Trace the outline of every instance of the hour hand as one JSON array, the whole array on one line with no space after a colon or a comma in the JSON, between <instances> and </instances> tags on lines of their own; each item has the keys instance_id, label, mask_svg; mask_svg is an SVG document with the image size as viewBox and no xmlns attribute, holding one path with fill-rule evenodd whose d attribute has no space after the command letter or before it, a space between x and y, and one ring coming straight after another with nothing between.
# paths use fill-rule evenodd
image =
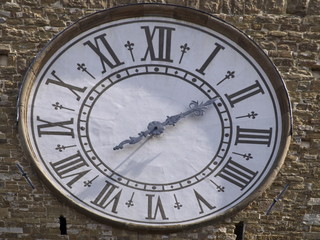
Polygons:
<instances>
[{"instance_id":1,"label":"hour hand","mask_svg":"<svg viewBox=\"0 0 320 240\"><path fill-rule=\"evenodd\" d=\"M143 132L138 133L138 137L128 137L130 138L123 141L118 145L113 148L113 150L117 150L122 149L125 144L134 144L140 142L141 140L149 135L152 136L156 135L160 135L164 130L164 126L161 122L155 121L149 123L146 131L141 131Z\"/></svg>"}]
</instances>

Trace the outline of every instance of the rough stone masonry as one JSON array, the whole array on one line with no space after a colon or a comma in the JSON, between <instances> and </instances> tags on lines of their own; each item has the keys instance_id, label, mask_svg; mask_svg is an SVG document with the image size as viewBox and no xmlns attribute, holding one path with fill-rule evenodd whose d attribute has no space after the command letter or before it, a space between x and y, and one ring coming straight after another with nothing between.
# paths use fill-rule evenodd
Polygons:
<instances>
[{"instance_id":1,"label":"rough stone masonry","mask_svg":"<svg viewBox=\"0 0 320 240\"><path fill-rule=\"evenodd\" d=\"M287 86L292 103L294 127L292 140L286 161L274 183L260 197L241 212L217 225L206 224L174 233L152 233L131 231L96 221L80 213L57 198L40 179L21 149L17 124L17 100L23 76L32 60L45 44L59 32L78 19L98 10L141 1L115 0L0 0L0 239L41 239L45 240L58 239L156 240L215 239L237 239L234 226L240 222L245 224L244 239L262 240L301 239L320 239L320 154L320 58L320 0L194 0L144 1L177 4L202 10L219 17L234 25L255 40L272 60L280 72ZM277 202L269 215L265 215L266 210L288 182L289 187L281 200ZM68 235L61 235L59 218L63 215L66 221ZM23 169L36 189L32 189L16 166L17 161Z\"/></svg>"}]
</instances>

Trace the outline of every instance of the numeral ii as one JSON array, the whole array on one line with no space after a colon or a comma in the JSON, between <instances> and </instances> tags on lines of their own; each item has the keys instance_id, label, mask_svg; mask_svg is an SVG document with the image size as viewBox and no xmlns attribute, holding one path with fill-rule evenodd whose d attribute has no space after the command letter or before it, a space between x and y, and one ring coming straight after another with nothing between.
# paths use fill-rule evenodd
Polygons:
<instances>
[{"instance_id":1,"label":"numeral ii","mask_svg":"<svg viewBox=\"0 0 320 240\"><path fill-rule=\"evenodd\" d=\"M230 95L226 94L225 95L227 98L232 108L235 104L240 102L253 96L260 93L263 94L264 94L264 92L259 82L256 80L254 84L250 85L250 86L236 92Z\"/></svg>"}]
</instances>

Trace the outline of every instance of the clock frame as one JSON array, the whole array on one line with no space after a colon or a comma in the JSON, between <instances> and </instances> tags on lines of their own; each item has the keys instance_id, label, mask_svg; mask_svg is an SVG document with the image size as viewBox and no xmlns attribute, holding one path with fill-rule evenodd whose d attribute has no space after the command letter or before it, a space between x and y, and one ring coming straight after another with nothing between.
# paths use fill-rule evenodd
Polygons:
<instances>
[{"instance_id":1,"label":"clock frame","mask_svg":"<svg viewBox=\"0 0 320 240\"><path fill-rule=\"evenodd\" d=\"M291 131L291 108L284 82L272 62L257 44L240 31L222 20L200 11L184 7L158 4L138 4L109 9L98 12L81 19L56 36L40 53L29 68L24 81L19 103L19 124L21 137L24 149L33 161L41 177L57 195L85 213L104 221L110 221L130 227L160 230L169 229L178 229L207 221L217 221L238 212L259 196L272 182L283 164L290 141ZM181 79L197 89L209 98L218 97L217 101L212 108L216 111L216 119L221 122L220 140L215 144L214 158L202 165L195 175L177 180L173 176L170 180L159 183L155 182L161 176L155 174L153 181L145 182L144 178L132 179L134 175L128 177L117 172L121 164L106 163L104 153L95 149L95 145L101 140L95 128L90 128L93 114L99 114L105 102L105 93L132 78L137 82L149 75L158 81L163 74L169 79ZM245 84L232 91L224 91L218 88L235 75L232 69L213 83L208 80L213 63L224 49L228 47L239 53L253 70L259 72L261 78ZM68 45L80 43L94 54L100 69L100 76L89 69L90 63L74 62L75 68L89 79L97 81L91 85L77 85L61 79L57 68L51 68L68 50ZM80 102L76 110L57 101L50 107L66 110L68 117L54 122L35 112L34 117L30 112L37 108L36 99L40 91L33 86L44 80L47 87L53 86ZM267 90L270 97L270 102L275 101L275 114L279 124L271 127L263 127L251 128L242 126L236 119L255 119L257 113L248 108L243 115L233 113L239 102L248 101L257 95L267 95ZM133 46L137 47L138 41L133 42L126 39L121 44L127 48L126 54L117 52L118 48L110 45L103 29L128 24L130 20L134 22L160 22L159 26L138 25L145 40L143 50L133 55ZM196 44L188 46L186 42L174 42L172 36L182 28L189 28L219 40L205 44L210 45L208 53L201 62L194 62L194 69L187 69L179 64L187 59L187 48L191 51ZM215 194L222 193L227 194L222 184L213 181L217 177L234 187L249 192L237 203L222 207L223 211L214 214L215 203L196 188L197 184L208 180ZM236 152L235 148L229 149L229 146L246 145L250 147L263 146L267 148L273 145L272 161L260 176L261 170L251 169L235 158L240 157L248 161L252 155L242 152ZM42 163L42 152L35 143L40 139L48 138L42 144L49 144L52 136L78 140L74 144L64 145L56 142L56 148L49 153L57 155L57 161L49 160L46 166ZM192 217L170 221L169 211L179 210L182 206L181 199L177 197L179 192L190 188L190 195L183 195L185 199L190 197L197 208L197 213ZM74 187L81 181L87 187L92 185L102 176L106 178L105 184L100 183L99 190L90 201L82 200L81 193L71 195L66 189ZM133 219L116 216L121 209L134 207L133 198L143 191L145 208L132 213L143 216ZM77 151L58 157L61 152L72 145ZM173 55L173 44L182 48L178 55ZM51 177L45 169L50 167L56 172ZM93 168L97 173L90 178L85 178ZM123 199L125 188L132 192ZM46 111L47 116L54 113L52 109ZM170 196L172 209L167 209ZM159 42L155 44L154 36L160 38ZM177 126L165 131L177 131ZM170 171L169 167L163 166L166 171ZM111 91L111 96L119 96ZM231 174L237 177L230 180ZM29 128L36 132L32 135ZM89 205L95 205L96 211ZM177 87L175 94L180 94ZM220 157L220 162L213 159ZM134 112L130 112L130 116L134 116ZM68 163L73 169L67 168ZM82 131L87 133L82 137ZM174 170L170 175L176 175ZM275 131L277 125L280 130ZM263 179L256 182L256 178ZM165 93L161 97L169 95ZM107 211L107 215L102 212Z\"/></svg>"}]
</instances>

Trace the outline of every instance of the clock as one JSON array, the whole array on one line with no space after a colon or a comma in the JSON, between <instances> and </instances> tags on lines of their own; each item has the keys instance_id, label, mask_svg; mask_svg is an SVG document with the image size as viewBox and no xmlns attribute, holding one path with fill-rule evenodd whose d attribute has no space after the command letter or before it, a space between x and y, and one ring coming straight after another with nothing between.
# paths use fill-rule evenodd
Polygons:
<instances>
[{"instance_id":1,"label":"clock","mask_svg":"<svg viewBox=\"0 0 320 240\"><path fill-rule=\"evenodd\" d=\"M285 85L275 67L266 55L253 41L240 31L220 19L199 11L183 7L157 4L138 4L109 9L95 13L78 21L56 36L37 56L25 76L20 99L20 131L24 147L42 178L55 193L83 212L104 221L110 221L131 227L153 229L175 229L211 220L216 221L240 211L264 191L276 176L284 160L290 139L291 129L291 116L290 105Z\"/></svg>"}]
</instances>

